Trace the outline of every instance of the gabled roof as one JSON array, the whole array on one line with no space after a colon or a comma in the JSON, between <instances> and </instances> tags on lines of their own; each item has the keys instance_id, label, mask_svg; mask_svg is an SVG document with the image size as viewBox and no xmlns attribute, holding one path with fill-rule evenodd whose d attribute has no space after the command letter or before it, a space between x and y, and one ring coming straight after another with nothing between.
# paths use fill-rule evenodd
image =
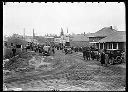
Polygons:
<instances>
[{"instance_id":1,"label":"gabled roof","mask_svg":"<svg viewBox=\"0 0 128 92\"><path fill-rule=\"evenodd\" d=\"M111 28L112 27L105 27L100 30L94 33L92 33L88 34L88 37L104 37L109 35L115 32L116 32L116 30Z\"/></svg>"},{"instance_id":2,"label":"gabled roof","mask_svg":"<svg viewBox=\"0 0 128 92\"><path fill-rule=\"evenodd\" d=\"M88 39L87 35L73 35L71 39L73 41L89 41L89 37Z\"/></svg>"},{"instance_id":3,"label":"gabled roof","mask_svg":"<svg viewBox=\"0 0 128 92\"><path fill-rule=\"evenodd\" d=\"M97 42L102 42L100 43L105 42L126 42L126 32L124 31L119 31L115 32L100 40Z\"/></svg>"}]
</instances>

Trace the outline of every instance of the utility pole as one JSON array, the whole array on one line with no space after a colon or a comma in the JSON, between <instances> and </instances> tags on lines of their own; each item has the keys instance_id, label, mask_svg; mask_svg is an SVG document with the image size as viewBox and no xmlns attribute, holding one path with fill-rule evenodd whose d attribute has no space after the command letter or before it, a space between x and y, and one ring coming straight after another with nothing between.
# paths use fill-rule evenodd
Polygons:
<instances>
[{"instance_id":1,"label":"utility pole","mask_svg":"<svg viewBox=\"0 0 128 92\"><path fill-rule=\"evenodd\" d=\"M25 39L25 27L24 29L24 41Z\"/></svg>"},{"instance_id":2,"label":"utility pole","mask_svg":"<svg viewBox=\"0 0 128 92\"><path fill-rule=\"evenodd\" d=\"M67 27L67 35L68 37L67 42L69 42L69 38L68 29Z\"/></svg>"},{"instance_id":3,"label":"utility pole","mask_svg":"<svg viewBox=\"0 0 128 92\"><path fill-rule=\"evenodd\" d=\"M68 27L67 29L67 35L68 33Z\"/></svg>"},{"instance_id":4,"label":"utility pole","mask_svg":"<svg viewBox=\"0 0 128 92\"><path fill-rule=\"evenodd\" d=\"M33 37L32 42L34 42L34 38L35 36L34 31L34 27L33 29Z\"/></svg>"}]
</instances>

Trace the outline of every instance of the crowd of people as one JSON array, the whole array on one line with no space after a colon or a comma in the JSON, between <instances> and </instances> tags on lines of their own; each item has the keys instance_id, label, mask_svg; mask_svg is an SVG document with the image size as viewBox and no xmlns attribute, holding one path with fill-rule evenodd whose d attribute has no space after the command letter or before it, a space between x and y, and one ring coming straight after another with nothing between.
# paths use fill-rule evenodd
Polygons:
<instances>
[{"instance_id":1,"label":"crowd of people","mask_svg":"<svg viewBox=\"0 0 128 92\"><path fill-rule=\"evenodd\" d=\"M91 47L76 47L70 46L71 50L75 52L82 52L83 54L84 61L85 60L92 60L96 59L96 60L101 62L101 66L102 65L106 64L106 60L108 60L108 57L111 57L111 52L110 54L106 54L106 50L104 49L100 50L96 48L89 46ZM65 52L67 54L68 53L67 48L66 50L64 46L54 45L43 45L37 44L39 45L34 44L30 43L32 44L26 45L24 49L27 51L28 51L28 49L32 51L39 52L40 53L44 53L42 54L46 53L50 55L52 54L53 56L55 53L55 48L57 50L61 50ZM13 56L15 56L16 51L16 47L15 46L12 48ZM46 49L47 46L47 51Z\"/></svg>"},{"instance_id":2,"label":"crowd of people","mask_svg":"<svg viewBox=\"0 0 128 92\"><path fill-rule=\"evenodd\" d=\"M30 43L30 45L25 47L26 51L29 49L36 52L43 53L45 53L52 54L50 53L55 54L55 47L51 45L39 45L41 44L35 45L31 45Z\"/></svg>"},{"instance_id":3,"label":"crowd of people","mask_svg":"<svg viewBox=\"0 0 128 92\"><path fill-rule=\"evenodd\" d=\"M47 53L47 55L52 55L50 54L54 55L55 53L55 46L49 45L33 44L32 43L28 44L26 46L25 45L23 49L22 47L22 51L26 51L26 53L29 49L29 51L33 51L37 52L41 54L43 54ZM16 46L12 46L12 50L13 56L15 56L17 51L16 50Z\"/></svg>"},{"instance_id":4,"label":"crowd of people","mask_svg":"<svg viewBox=\"0 0 128 92\"><path fill-rule=\"evenodd\" d=\"M77 52L82 52L83 54L84 61L86 58L86 60L90 60L93 59L91 60L97 59L98 62L99 58L100 52L97 48L97 51L95 51L96 48L89 46L91 47L82 47L68 46L70 47L72 51ZM60 46L58 45L54 47L58 50L62 50L62 53L64 51L66 55L68 52L68 51L65 47L67 46Z\"/></svg>"},{"instance_id":5,"label":"crowd of people","mask_svg":"<svg viewBox=\"0 0 128 92\"><path fill-rule=\"evenodd\" d=\"M100 61L101 65L106 65L107 61L106 63L106 59L108 59L108 57L106 53L104 52L107 50L104 49L100 50L96 48L89 46L91 47L75 47L71 46L73 47L70 46L71 50L72 50L77 53L78 52L82 52L83 54L84 61L85 60L92 60L97 59L95 60ZM67 49L65 49L65 48L60 46L56 46L57 50L64 50L67 55L67 52L68 54Z\"/></svg>"}]
</instances>

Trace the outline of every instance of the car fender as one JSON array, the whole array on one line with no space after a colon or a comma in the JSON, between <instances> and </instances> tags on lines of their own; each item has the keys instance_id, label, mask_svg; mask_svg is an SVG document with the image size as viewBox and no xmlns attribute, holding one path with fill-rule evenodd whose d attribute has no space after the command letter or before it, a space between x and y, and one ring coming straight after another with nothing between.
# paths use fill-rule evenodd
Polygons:
<instances>
[{"instance_id":1,"label":"car fender","mask_svg":"<svg viewBox=\"0 0 128 92\"><path fill-rule=\"evenodd\" d=\"M117 56L115 61L117 62L115 63L120 63L121 61L121 56ZM117 61L118 57L120 60L120 62Z\"/></svg>"}]
</instances>

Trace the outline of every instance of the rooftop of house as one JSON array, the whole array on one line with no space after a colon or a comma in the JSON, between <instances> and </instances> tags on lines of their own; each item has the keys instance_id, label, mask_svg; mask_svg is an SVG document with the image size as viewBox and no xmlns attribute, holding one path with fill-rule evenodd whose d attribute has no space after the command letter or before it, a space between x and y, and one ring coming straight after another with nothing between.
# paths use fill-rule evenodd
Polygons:
<instances>
[{"instance_id":1,"label":"rooftop of house","mask_svg":"<svg viewBox=\"0 0 128 92\"><path fill-rule=\"evenodd\" d=\"M73 41L89 41L89 37L88 39L87 35L73 35L71 39Z\"/></svg>"},{"instance_id":2,"label":"rooftop of house","mask_svg":"<svg viewBox=\"0 0 128 92\"><path fill-rule=\"evenodd\" d=\"M105 27L98 31L97 32L88 34L88 37L105 37L115 32L116 32L116 30L112 28L112 26L108 27Z\"/></svg>"},{"instance_id":3,"label":"rooftop of house","mask_svg":"<svg viewBox=\"0 0 128 92\"><path fill-rule=\"evenodd\" d=\"M126 32L124 31L119 31L115 32L100 40L97 42L102 42L100 43L105 42L126 42Z\"/></svg>"}]
</instances>

